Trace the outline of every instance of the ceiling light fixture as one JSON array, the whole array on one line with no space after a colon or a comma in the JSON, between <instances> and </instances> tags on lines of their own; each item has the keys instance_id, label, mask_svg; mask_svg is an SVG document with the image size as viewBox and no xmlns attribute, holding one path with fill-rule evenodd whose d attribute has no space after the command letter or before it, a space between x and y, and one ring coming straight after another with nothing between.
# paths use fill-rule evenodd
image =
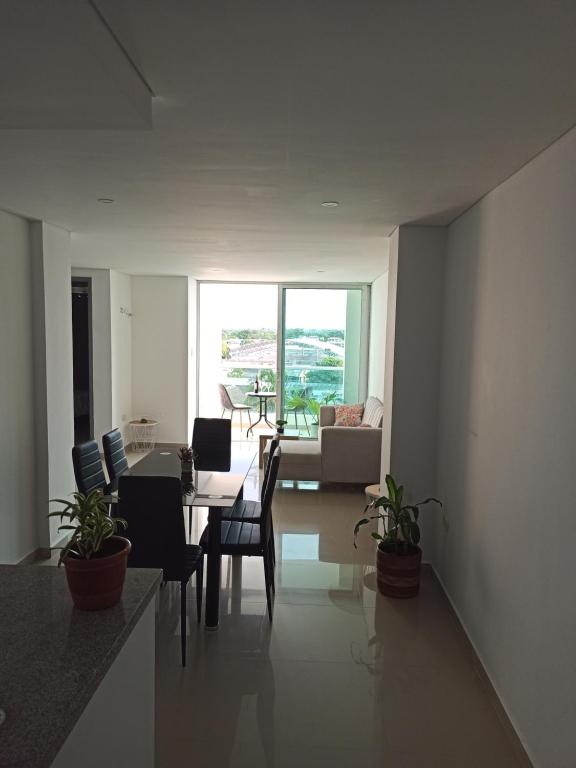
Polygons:
<instances>
[{"instance_id":1,"label":"ceiling light fixture","mask_svg":"<svg viewBox=\"0 0 576 768\"><path fill-rule=\"evenodd\" d=\"M334 207L338 207L341 203L337 201L325 201L321 203L322 208L323 207L329 208Z\"/></svg>"},{"instance_id":2,"label":"ceiling light fixture","mask_svg":"<svg viewBox=\"0 0 576 768\"><path fill-rule=\"evenodd\" d=\"M97 201L98 202L102 204L111 204L115 202L114 199L110 198L98 198Z\"/></svg>"}]
</instances>

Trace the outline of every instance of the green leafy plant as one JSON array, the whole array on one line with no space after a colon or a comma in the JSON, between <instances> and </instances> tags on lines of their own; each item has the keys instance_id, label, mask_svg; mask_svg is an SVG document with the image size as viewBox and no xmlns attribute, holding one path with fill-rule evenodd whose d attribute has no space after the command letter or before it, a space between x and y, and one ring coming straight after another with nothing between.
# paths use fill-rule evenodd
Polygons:
<instances>
[{"instance_id":1,"label":"green leafy plant","mask_svg":"<svg viewBox=\"0 0 576 768\"><path fill-rule=\"evenodd\" d=\"M342 358L339 358L334 355L328 355L319 360L319 365L325 367L344 367L344 362Z\"/></svg>"},{"instance_id":2,"label":"green leafy plant","mask_svg":"<svg viewBox=\"0 0 576 768\"><path fill-rule=\"evenodd\" d=\"M124 529L128 526L123 518L113 518L109 516L108 509L101 490L97 489L88 494L78 493L73 494L74 502L58 499L50 500L54 503L59 503L65 506L62 510L50 513L47 517L60 517L61 522L66 519L68 524L58 526L60 531L72 531L70 538L64 546L54 548L60 549L59 566L69 554L82 559L90 559L100 553L106 540L117 534L120 528Z\"/></svg>"},{"instance_id":3,"label":"green leafy plant","mask_svg":"<svg viewBox=\"0 0 576 768\"><path fill-rule=\"evenodd\" d=\"M304 410L307 406L307 401L303 395L304 390L292 390L287 396L285 403L285 409L290 411L291 410L300 409Z\"/></svg>"},{"instance_id":4,"label":"green leafy plant","mask_svg":"<svg viewBox=\"0 0 576 768\"><path fill-rule=\"evenodd\" d=\"M286 425L288 422L287 420L281 419L277 419L275 423L277 425L281 427Z\"/></svg>"},{"instance_id":5,"label":"green leafy plant","mask_svg":"<svg viewBox=\"0 0 576 768\"><path fill-rule=\"evenodd\" d=\"M273 390L276 385L276 375L273 370L268 368L263 368L258 373L258 378L261 384L265 384L269 388Z\"/></svg>"},{"instance_id":6,"label":"green leafy plant","mask_svg":"<svg viewBox=\"0 0 576 768\"><path fill-rule=\"evenodd\" d=\"M319 422L321 405L326 405L334 403L338 399L337 392L330 392L325 395L320 402L314 398L308 398L305 402L307 409L314 419L313 424L318 426Z\"/></svg>"},{"instance_id":7,"label":"green leafy plant","mask_svg":"<svg viewBox=\"0 0 576 768\"><path fill-rule=\"evenodd\" d=\"M415 504L403 504L404 486L398 486L392 475L388 474L385 479L388 494L373 500L367 505L364 511L365 516L371 511L382 510L373 515L363 517L356 524L354 530L354 546L357 547L356 540L360 528L374 520L381 519L384 523L384 535L374 531L370 535L379 542L379 547L386 551L402 554L407 554L420 542L420 529L418 522L420 507L431 502L443 505L438 499L431 497Z\"/></svg>"}]
</instances>

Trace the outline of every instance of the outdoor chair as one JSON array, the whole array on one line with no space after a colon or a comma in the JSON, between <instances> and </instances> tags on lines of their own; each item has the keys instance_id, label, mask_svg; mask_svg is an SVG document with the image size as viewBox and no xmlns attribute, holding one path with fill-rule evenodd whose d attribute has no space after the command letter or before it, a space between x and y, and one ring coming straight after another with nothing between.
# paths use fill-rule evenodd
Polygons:
<instances>
[{"instance_id":1,"label":"outdoor chair","mask_svg":"<svg viewBox=\"0 0 576 768\"><path fill-rule=\"evenodd\" d=\"M234 403L226 386L222 384L218 384L222 412L221 416L223 417L226 411L230 411L230 418L232 422L234 411L238 411L240 415L240 431L243 432L243 421L242 416L243 412L247 413L250 427L252 426L251 417L251 406L244 404Z\"/></svg>"}]
</instances>

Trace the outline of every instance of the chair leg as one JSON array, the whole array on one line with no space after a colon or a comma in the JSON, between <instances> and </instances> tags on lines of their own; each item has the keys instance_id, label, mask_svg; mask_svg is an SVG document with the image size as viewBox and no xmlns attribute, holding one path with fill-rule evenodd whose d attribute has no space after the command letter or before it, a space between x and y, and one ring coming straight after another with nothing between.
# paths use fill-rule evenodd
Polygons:
<instances>
[{"instance_id":1,"label":"chair leg","mask_svg":"<svg viewBox=\"0 0 576 768\"><path fill-rule=\"evenodd\" d=\"M267 544L264 549L263 556L264 569L267 604L269 620L272 623L272 598L271 591L272 587L271 582L271 565L269 557L269 547Z\"/></svg>"},{"instance_id":2,"label":"chair leg","mask_svg":"<svg viewBox=\"0 0 576 768\"><path fill-rule=\"evenodd\" d=\"M275 538L274 533L273 521L271 519L271 536L270 541L271 551L272 563L274 567L276 563L276 561Z\"/></svg>"},{"instance_id":3,"label":"chair leg","mask_svg":"<svg viewBox=\"0 0 576 768\"><path fill-rule=\"evenodd\" d=\"M198 568L196 572L196 591L197 613L197 620L199 624L201 622L202 606L203 582L204 558L202 557L199 564Z\"/></svg>"},{"instance_id":4,"label":"chair leg","mask_svg":"<svg viewBox=\"0 0 576 768\"><path fill-rule=\"evenodd\" d=\"M295 425L295 429L298 429L297 410L294 410Z\"/></svg>"},{"instance_id":5,"label":"chair leg","mask_svg":"<svg viewBox=\"0 0 576 768\"><path fill-rule=\"evenodd\" d=\"M306 427L308 435L309 436L310 436L310 432L307 420L305 410L303 413L304 420Z\"/></svg>"},{"instance_id":6,"label":"chair leg","mask_svg":"<svg viewBox=\"0 0 576 768\"><path fill-rule=\"evenodd\" d=\"M268 543L268 559L270 571L270 577L272 590L275 595L275 567L273 557L273 539L271 538Z\"/></svg>"},{"instance_id":7,"label":"chair leg","mask_svg":"<svg viewBox=\"0 0 576 768\"><path fill-rule=\"evenodd\" d=\"M243 422L242 413L242 409L240 409L240 420L241 432L243 432Z\"/></svg>"},{"instance_id":8,"label":"chair leg","mask_svg":"<svg viewBox=\"0 0 576 768\"><path fill-rule=\"evenodd\" d=\"M192 507L191 504L188 508L188 514L189 532L189 536L188 534L189 542L191 539L191 535L192 515Z\"/></svg>"},{"instance_id":9,"label":"chair leg","mask_svg":"<svg viewBox=\"0 0 576 768\"><path fill-rule=\"evenodd\" d=\"M180 585L181 597L181 652L182 666L186 667L186 636L187 634L186 629L187 619L186 592L187 582L183 581Z\"/></svg>"},{"instance_id":10,"label":"chair leg","mask_svg":"<svg viewBox=\"0 0 576 768\"><path fill-rule=\"evenodd\" d=\"M225 413L225 409L222 409L221 417L219 418L223 418Z\"/></svg>"}]
</instances>

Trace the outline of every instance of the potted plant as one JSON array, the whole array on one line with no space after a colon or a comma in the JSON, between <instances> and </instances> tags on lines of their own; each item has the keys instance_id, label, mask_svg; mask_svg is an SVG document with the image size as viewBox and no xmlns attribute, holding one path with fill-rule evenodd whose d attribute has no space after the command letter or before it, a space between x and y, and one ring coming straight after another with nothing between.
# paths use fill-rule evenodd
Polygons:
<instances>
[{"instance_id":1,"label":"potted plant","mask_svg":"<svg viewBox=\"0 0 576 768\"><path fill-rule=\"evenodd\" d=\"M334 403L337 399L337 392L333 392L325 395L321 402L313 398L308 398L305 402L307 408L313 419L311 426L312 426L312 436L317 437L320 417L320 409L322 405L326 405Z\"/></svg>"},{"instance_id":2,"label":"potted plant","mask_svg":"<svg viewBox=\"0 0 576 768\"><path fill-rule=\"evenodd\" d=\"M317 437L318 433L320 413L320 403L314 398L309 398L304 402L306 402L306 406L312 418L310 434L313 437Z\"/></svg>"},{"instance_id":3,"label":"potted plant","mask_svg":"<svg viewBox=\"0 0 576 768\"><path fill-rule=\"evenodd\" d=\"M73 601L76 607L83 610L98 610L111 607L117 603L121 597L131 543L125 538L117 535L117 530L126 528L126 520L110 517L101 489L97 489L86 495L82 493L74 493L74 502L58 499L51 501L65 505L62 510L50 513L48 517L60 517L60 521L67 520L67 524L58 526L60 531L72 531L68 542L61 549L58 566L64 563L69 587Z\"/></svg>"},{"instance_id":4,"label":"potted plant","mask_svg":"<svg viewBox=\"0 0 576 768\"><path fill-rule=\"evenodd\" d=\"M178 450L178 455L181 461L181 469L183 474L187 473L191 473L193 469L193 461L195 457L195 452L191 446L184 446Z\"/></svg>"},{"instance_id":5,"label":"potted plant","mask_svg":"<svg viewBox=\"0 0 576 768\"><path fill-rule=\"evenodd\" d=\"M430 497L416 504L404 504L404 487L397 485L392 475L388 474L385 479L388 494L372 500L365 508L365 515L371 511L378 511L375 515L365 516L356 523L354 530L354 546L360 528L374 520L382 520L384 525L384 535L375 531L370 535L378 541L377 556L377 580L379 591L386 596L395 597L415 597L419 592L420 570L422 551L418 545L420 540L420 529L418 523L420 507L431 502L442 505L438 499Z\"/></svg>"},{"instance_id":6,"label":"potted plant","mask_svg":"<svg viewBox=\"0 0 576 768\"><path fill-rule=\"evenodd\" d=\"M277 421L276 419L277 433L279 434L283 434L284 432L285 426L288 422L287 420L279 419Z\"/></svg>"}]
</instances>

